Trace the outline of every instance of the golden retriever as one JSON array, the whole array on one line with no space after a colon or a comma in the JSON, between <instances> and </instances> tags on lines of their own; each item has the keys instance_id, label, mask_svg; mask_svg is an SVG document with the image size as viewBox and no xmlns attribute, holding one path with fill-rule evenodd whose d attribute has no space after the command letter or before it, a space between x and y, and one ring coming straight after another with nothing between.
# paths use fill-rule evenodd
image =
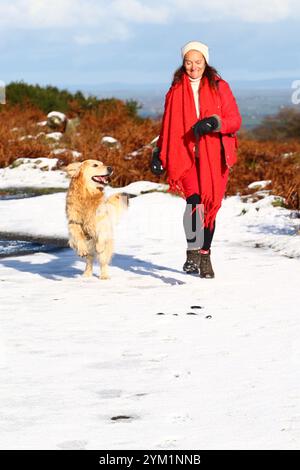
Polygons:
<instances>
[{"instance_id":1,"label":"golden retriever","mask_svg":"<svg viewBox=\"0 0 300 470\"><path fill-rule=\"evenodd\" d=\"M66 200L66 212L68 221L69 237L69 245L76 251L79 256L86 258L86 266L83 276L88 277L92 276L94 259L97 255L101 269L100 279L109 279L108 266L111 260L113 252L113 229L121 213L128 205L128 200L125 194L118 193L106 198L103 191L104 187L108 184L108 179L113 172L111 167L104 165L101 161L89 159L83 162L77 162L69 164L65 169L71 178Z\"/></svg>"}]
</instances>

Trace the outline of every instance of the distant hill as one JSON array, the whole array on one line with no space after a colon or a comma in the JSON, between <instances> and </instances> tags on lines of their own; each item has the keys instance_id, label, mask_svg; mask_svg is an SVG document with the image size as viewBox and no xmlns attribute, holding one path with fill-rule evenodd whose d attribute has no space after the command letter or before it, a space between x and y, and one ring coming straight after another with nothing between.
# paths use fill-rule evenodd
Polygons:
<instances>
[{"instance_id":1,"label":"distant hill","mask_svg":"<svg viewBox=\"0 0 300 470\"><path fill-rule=\"evenodd\" d=\"M232 86L238 89L267 90L291 90L291 85L295 78L283 78L281 79L277 79L255 80L231 80L230 82Z\"/></svg>"},{"instance_id":2,"label":"distant hill","mask_svg":"<svg viewBox=\"0 0 300 470\"><path fill-rule=\"evenodd\" d=\"M293 79L271 79L269 80L231 80L230 84L234 92L242 114L244 127L249 129L254 127L260 123L265 116L275 114L284 107L289 106L294 106L291 101L291 97L293 91L291 87ZM124 84L120 83L105 83L97 85L88 85L84 84L72 85L63 85L73 92L79 90L86 94L92 94L100 98L114 97L125 100L132 99L137 101L142 104L140 115L154 117L161 115L163 113L164 101L164 97L170 85L169 83L145 84Z\"/></svg>"}]
</instances>

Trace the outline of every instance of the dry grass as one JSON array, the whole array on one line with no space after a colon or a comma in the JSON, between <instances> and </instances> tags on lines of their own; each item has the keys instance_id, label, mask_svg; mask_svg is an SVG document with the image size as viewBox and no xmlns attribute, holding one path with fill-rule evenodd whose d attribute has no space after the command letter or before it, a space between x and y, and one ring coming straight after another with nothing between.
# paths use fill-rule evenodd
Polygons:
<instances>
[{"instance_id":1,"label":"dry grass","mask_svg":"<svg viewBox=\"0 0 300 470\"><path fill-rule=\"evenodd\" d=\"M252 192L246 187L252 182L262 180L271 180L272 182L269 186L273 194L283 197L286 201L286 206L293 209L300 209L300 141L291 141L282 143L270 141L266 142L259 142L251 140L240 139L239 148L239 155L238 162L234 167L230 175L227 194L231 195L236 193L247 194Z\"/></svg>"},{"instance_id":2,"label":"dry grass","mask_svg":"<svg viewBox=\"0 0 300 470\"><path fill-rule=\"evenodd\" d=\"M0 167L4 167L10 165L16 158L23 157L33 158L40 157L46 157L50 156L51 149L46 141L41 139L30 139L20 140L21 137L28 135L37 135L43 129L35 124L38 122L45 119L44 114L36 108L30 107L23 108L19 106L10 107L8 106L2 106L0 114Z\"/></svg>"},{"instance_id":3,"label":"dry grass","mask_svg":"<svg viewBox=\"0 0 300 470\"><path fill-rule=\"evenodd\" d=\"M134 181L145 180L150 180L158 182L165 182L165 176L157 177L153 176L149 168L151 153L151 147L146 145L159 134L160 122L152 120L130 117L126 108L121 101L117 101L112 108L81 112L81 121L79 127L71 134L65 134L59 143L48 142L43 135L36 137L40 132L50 132L50 130L36 125L38 121L46 120L46 116L38 109L32 107L8 106L2 106L0 114L0 167L8 166L17 158L21 157L38 158L55 156L51 153L54 148L62 148L67 149L65 153L60 155L61 165L73 161L71 150L75 150L82 153L81 161L90 158L101 160L106 164L114 167L113 185L122 186ZM262 142L247 139L241 132L239 148L239 158L230 175L227 191L227 196L238 193L247 194L252 192L246 187L253 181L269 179L273 181L270 186L272 193L285 198L287 207L295 209L300 209L300 141L288 141L283 143L274 141ZM100 142L102 137L107 135L116 138L121 144L121 148L108 148ZM19 139L27 134L36 138ZM140 150L135 156L130 153Z\"/></svg>"}]
</instances>

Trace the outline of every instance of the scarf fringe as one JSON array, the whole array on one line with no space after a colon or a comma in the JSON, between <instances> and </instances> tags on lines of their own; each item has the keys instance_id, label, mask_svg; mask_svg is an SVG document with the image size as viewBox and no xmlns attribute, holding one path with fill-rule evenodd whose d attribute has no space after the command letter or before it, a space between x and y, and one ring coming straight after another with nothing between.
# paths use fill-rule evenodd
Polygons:
<instances>
[{"instance_id":1,"label":"scarf fringe","mask_svg":"<svg viewBox=\"0 0 300 470\"><path fill-rule=\"evenodd\" d=\"M221 203L214 203L211 199L204 195L201 195L201 202L204 206L204 226L210 229L211 230L213 229L214 223L217 213L221 206Z\"/></svg>"},{"instance_id":2,"label":"scarf fringe","mask_svg":"<svg viewBox=\"0 0 300 470\"><path fill-rule=\"evenodd\" d=\"M180 180L176 181L174 179L168 178L168 180L169 188L167 192L172 194L177 195L185 199L184 189Z\"/></svg>"},{"instance_id":3,"label":"scarf fringe","mask_svg":"<svg viewBox=\"0 0 300 470\"><path fill-rule=\"evenodd\" d=\"M221 203L217 204L214 204L213 200L207 196L201 194L201 202L204 206L204 226L212 230L217 213L221 206ZM168 180L169 188L167 192L172 194L177 195L185 199L185 196L182 184L180 180L174 180L169 178Z\"/></svg>"}]
</instances>

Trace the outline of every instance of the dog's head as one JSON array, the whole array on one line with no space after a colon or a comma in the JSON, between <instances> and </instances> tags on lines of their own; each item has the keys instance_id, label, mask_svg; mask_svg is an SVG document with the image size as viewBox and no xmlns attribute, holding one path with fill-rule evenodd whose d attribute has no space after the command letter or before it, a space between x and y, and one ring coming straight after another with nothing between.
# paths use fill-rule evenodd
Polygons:
<instances>
[{"instance_id":1,"label":"dog's head","mask_svg":"<svg viewBox=\"0 0 300 470\"><path fill-rule=\"evenodd\" d=\"M107 185L109 181L109 177L112 175L113 171L111 167L104 165L101 161L95 160L90 159L83 162L77 162L69 164L65 169L70 177L82 182L85 188L90 192L94 192L100 189L101 190Z\"/></svg>"}]
</instances>

